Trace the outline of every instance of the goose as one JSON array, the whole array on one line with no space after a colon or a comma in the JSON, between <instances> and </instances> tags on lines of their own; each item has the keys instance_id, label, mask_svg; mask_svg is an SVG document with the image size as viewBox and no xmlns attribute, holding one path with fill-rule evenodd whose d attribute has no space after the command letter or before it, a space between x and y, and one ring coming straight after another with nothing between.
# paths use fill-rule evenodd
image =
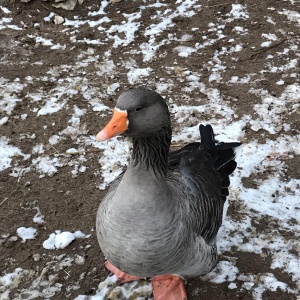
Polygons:
<instances>
[{"instance_id":1,"label":"goose","mask_svg":"<svg viewBox=\"0 0 300 300\"><path fill-rule=\"evenodd\" d=\"M116 178L98 208L96 220L96 232L100 247L107 260L105 265L122 283L143 278L152 278L153 295L155 300L187 300L183 279L207 274L216 266L218 259L216 240L217 234L222 222L223 206L228 195L229 177L236 167L234 148L242 144L238 142L226 143L217 143L214 138L214 132L210 125L200 125L201 142L191 143L176 151L170 153L171 135L171 124L169 111L166 102L158 93L146 88L135 88L123 92L118 98L111 121L96 135L97 141L101 142L118 135L131 138L133 143L130 163L125 172Z\"/></svg>"}]
</instances>

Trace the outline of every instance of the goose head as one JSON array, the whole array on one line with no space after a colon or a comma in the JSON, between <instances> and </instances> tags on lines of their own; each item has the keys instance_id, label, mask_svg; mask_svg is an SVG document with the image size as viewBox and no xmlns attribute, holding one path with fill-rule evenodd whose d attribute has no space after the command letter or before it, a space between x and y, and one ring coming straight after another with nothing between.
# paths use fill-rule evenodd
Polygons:
<instances>
[{"instance_id":1,"label":"goose head","mask_svg":"<svg viewBox=\"0 0 300 300\"><path fill-rule=\"evenodd\" d=\"M112 118L106 126L96 136L97 141L104 141L118 135L128 136L136 139L146 137L144 138L150 137L163 130L170 131L170 118L168 108L164 100L160 95L153 91L145 88L139 88L135 89L131 89L124 92L120 95L117 101Z\"/></svg>"}]
</instances>

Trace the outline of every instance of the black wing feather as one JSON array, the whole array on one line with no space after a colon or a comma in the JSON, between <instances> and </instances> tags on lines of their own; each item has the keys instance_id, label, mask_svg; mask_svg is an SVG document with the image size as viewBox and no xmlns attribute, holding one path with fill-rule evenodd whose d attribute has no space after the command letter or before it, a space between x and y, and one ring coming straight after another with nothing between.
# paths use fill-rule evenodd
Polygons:
<instances>
[{"instance_id":1,"label":"black wing feather","mask_svg":"<svg viewBox=\"0 0 300 300\"><path fill-rule=\"evenodd\" d=\"M169 169L178 169L186 185L186 193L188 195L191 212L196 213L199 217L195 224L191 224L197 234L201 235L208 243L214 240L221 225L222 221L223 206L229 193L228 188L230 184L229 175L233 172L236 167L234 148L242 144L237 142L231 143L216 143L213 130L210 125L200 125L199 127L201 138L201 143L192 143L187 145L181 149L170 153L169 158Z\"/></svg>"}]
</instances>

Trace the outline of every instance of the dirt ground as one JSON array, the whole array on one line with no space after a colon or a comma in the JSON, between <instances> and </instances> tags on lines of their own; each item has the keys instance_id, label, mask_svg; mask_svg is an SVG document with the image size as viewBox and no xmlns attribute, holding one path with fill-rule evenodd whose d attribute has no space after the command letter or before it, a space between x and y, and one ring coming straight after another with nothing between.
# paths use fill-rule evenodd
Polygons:
<instances>
[{"instance_id":1,"label":"dirt ground","mask_svg":"<svg viewBox=\"0 0 300 300\"><path fill-rule=\"evenodd\" d=\"M84 155L86 171L72 175L78 156L64 154L67 149L80 145L88 136L97 134L110 117L93 110L93 106L79 93L70 96L66 95L67 104L56 113L37 116L35 107L45 102L36 102L26 96L30 93L42 92L50 97L59 80L65 80L71 73L74 79L82 76L91 88L92 98L107 90L107 86L115 82L120 84L116 93L134 85L146 85L153 88L160 78L172 78L174 83L171 93L168 89L162 93L167 99L171 97L177 105L198 105L206 102L206 95L193 90L186 97L183 88L186 83L174 70L170 75L163 67L176 60L178 67L201 73L201 81L206 85L217 89L239 117L246 113L256 118L257 113L253 108L256 103L260 103L261 99L248 91L253 87L267 90L275 97L279 97L285 86L276 84L285 74L285 85L299 82L299 49L291 48L287 59L277 54L292 45L299 45L299 24L288 21L286 15L275 13L279 10L288 10L300 12L300 3L296 1L256 1L242 0L238 2L247 7L250 18L246 20L238 19L226 24L223 32L227 37L234 36L236 44L243 43L243 50L235 54L235 61L230 54L222 57L223 64L227 66L221 81L209 81L210 61L216 52L230 46L221 39L193 55L186 57L178 56L174 49L182 44L189 46L204 41L201 36L205 35L212 39L217 35L217 31L209 31L208 23L216 23L230 12L232 3L227 1L205 1L205 5L197 10L197 14L190 17L173 17L174 26L165 31L157 38L158 43L172 34L179 37L195 28L192 39L163 43L158 49L154 59L144 63L141 54L134 55L133 50L149 39L141 30L135 33L135 40L127 46L121 46L111 52L111 58L118 67L113 77L104 75L99 78L97 62L78 67L78 57L83 56L91 49L102 59L106 51L112 50L112 42L96 45L79 42L75 44L70 38L70 31L64 31L64 26L43 20L52 11L72 21L75 15L83 19L99 7L99 1L85 1L73 11L55 9L47 2L37 0L26 3L2 0L0 4L10 9L13 23L22 26L22 31L8 28L0 30L0 76L11 82L19 78L20 82L25 82L28 75L35 79L22 89L8 92L20 99L9 115L9 121L0 127L1 136L9 137L11 143L25 153L31 153L32 145L45 144L44 154L51 158L60 157L63 164L54 175L44 177L32 166L32 162L39 157L39 153L32 153L28 161L19 156L13 156L12 165L19 168L31 168L18 176L12 176L12 169L8 168L0 173L0 232L5 238L0 246L0 270L2 276L13 271L18 267L31 271L11 290L10 299L26 299L24 292L34 277L45 276L51 281L51 285L62 284L59 292L54 293L51 299L73 299L80 294L93 295L98 284L110 274L103 266L104 260L94 233L89 239L78 239L65 249L50 251L42 247L43 242L54 230L61 229L73 232L79 229L86 234L94 232L96 210L106 191L97 189L102 180L98 159L101 153L91 145L86 145ZM290 288L296 288L297 284L290 274L278 268L270 270L272 258L266 248L263 256L253 253L234 251L222 254L222 260L236 259L239 272L256 274L271 272L279 280L288 283ZM242 281L236 289L228 289L228 282L218 284L197 278L188 280L187 291L189 299L230 300L234 299L247 300L253 299L252 291L242 287ZM45 217L45 223L39 224L37 238L23 242L9 239L20 226L33 226L32 219L36 206ZM119 24L124 18L123 13L130 14L138 11L145 2L138 1L122 1L106 8L107 17ZM64 138L56 146L48 143L50 137L67 128L74 106L87 110L80 120L79 133L61 134ZM137 67L149 67L153 70L146 80L131 85L126 75L129 70L123 61L129 61L133 55ZM292 105L287 103L286 112L282 113L282 120L291 126L284 134L297 137L300 127L299 114L292 110ZM245 144L255 140L262 143L267 139L275 139L282 131L273 135L265 130L251 131L249 123L245 123ZM107 39L102 32L86 24L74 29L77 40L92 39ZM268 55L273 55L273 65L281 66L294 59L298 60L296 67L261 73L261 66L265 64ZM297 295L278 290L263 292L263 300L298 300ZM299 178L300 160L295 156L286 160L286 179ZM35 41L37 34L67 47L54 50ZM142 10L142 28L147 28L156 12L156 7ZM84 257L84 264L66 264L58 270L51 268L68 257L75 259L78 255ZM279 39L268 47L261 48L262 34L274 32ZM232 85L227 84L232 76L244 77L252 73L251 81ZM61 71L54 81L50 71L63 65L71 66L69 71ZM243 179L244 185L255 188L256 174ZM115 99L110 95L101 99L103 104L113 108ZM241 25L248 33L237 37L232 29ZM229 215L236 215L238 206L229 207ZM264 220L256 225L257 232L264 230ZM285 239L294 239L297 235L285 232ZM71 289L67 287L80 280L80 285ZM176 1L161 1L172 7ZM195 117L204 120L208 117L203 114ZM290 77L290 73L297 73L297 77ZM271 16L275 26L266 16ZM0 17L6 17L0 9ZM26 114L26 119L18 117ZM174 124L175 132L179 124ZM98 17L90 16L91 21ZM269 176L265 172L260 176ZM18 296L23 289L23 296Z\"/></svg>"}]
</instances>

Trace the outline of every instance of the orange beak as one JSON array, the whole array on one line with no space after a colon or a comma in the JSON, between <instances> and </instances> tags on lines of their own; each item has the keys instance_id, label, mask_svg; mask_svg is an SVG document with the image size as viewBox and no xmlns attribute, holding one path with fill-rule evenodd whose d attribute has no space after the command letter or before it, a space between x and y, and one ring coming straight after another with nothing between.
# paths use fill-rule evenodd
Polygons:
<instances>
[{"instance_id":1,"label":"orange beak","mask_svg":"<svg viewBox=\"0 0 300 300\"><path fill-rule=\"evenodd\" d=\"M121 111L116 108L115 107L112 119L109 122L105 127L104 129L99 132L96 136L96 140L100 142L108 139L124 132L128 129L128 125L127 112L125 111Z\"/></svg>"}]
</instances>

